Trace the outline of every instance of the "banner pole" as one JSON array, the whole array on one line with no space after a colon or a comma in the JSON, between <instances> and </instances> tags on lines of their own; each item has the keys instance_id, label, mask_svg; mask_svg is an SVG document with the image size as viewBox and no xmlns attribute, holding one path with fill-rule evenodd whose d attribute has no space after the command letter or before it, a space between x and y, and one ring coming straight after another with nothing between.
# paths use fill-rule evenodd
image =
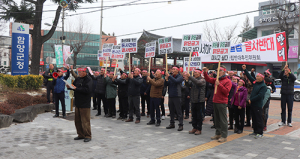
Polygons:
<instances>
[{"instance_id":1,"label":"banner pole","mask_svg":"<svg viewBox=\"0 0 300 159\"><path fill-rule=\"evenodd\" d=\"M149 64L148 73L150 73L150 72L151 68L150 70L151 64L151 56L149 59Z\"/></svg>"},{"instance_id":2,"label":"banner pole","mask_svg":"<svg viewBox=\"0 0 300 159\"><path fill-rule=\"evenodd\" d=\"M129 74L131 74L131 63L130 52L129 54L129 61L128 59L129 63Z\"/></svg>"},{"instance_id":3,"label":"banner pole","mask_svg":"<svg viewBox=\"0 0 300 159\"><path fill-rule=\"evenodd\" d=\"M166 72L168 72L168 68L167 57L167 52L165 55L166 67Z\"/></svg>"},{"instance_id":4,"label":"banner pole","mask_svg":"<svg viewBox=\"0 0 300 159\"><path fill-rule=\"evenodd\" d=\"M118 59L116 59L115 67L114 72L114 76L116 76L117 67L117 63Z\"/></svg>"},{"instance_id":5,"label":"banner pole","mask_svg":"<svg viewBox=\"0 0 300 159\"><path fill-rule=\"evenodd\" d=\"M218 66L217 75L216 81L219 81L219 78L220 66L221 61L219 60ZM215 89L214 94L218 93L217 92L217 86L215 86Z\"/></svg>"},{"instance_id":6,"label":"banner pole","mask_svg":"<svg viewBox=\"0 0 300 159\"><path fill-rule=\"evenodd\" d=\"M105 75L107 73L107 69L108 57L106 57L106 62L105 71Z\"/></svg>"},{"instance_id":7,"label":"banner pole","mask_svg":"<svg viewBox=\"0 0 300 159\"><path fill-rule=\"evenodd\" d=\"M190 72L190 68L191 56L192 52L190 52L189 57L188 69L187 72L189 73Z\"/></svg>"},{"instance_id":8,"label":"banner pole","mask_svg":"<svg viewBox=\"0 0 300 159\"><path fill-rule=\"evenodd\" d=\"M193 76L193 72L195 71L192 71L192 78Z\"/></svg>"}]
</instances>

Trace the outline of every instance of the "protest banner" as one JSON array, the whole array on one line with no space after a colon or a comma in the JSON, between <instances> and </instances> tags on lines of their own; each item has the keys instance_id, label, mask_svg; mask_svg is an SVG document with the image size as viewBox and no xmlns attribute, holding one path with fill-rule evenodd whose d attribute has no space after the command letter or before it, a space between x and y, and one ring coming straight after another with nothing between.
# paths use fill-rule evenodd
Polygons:
<instances>
[{"instance_id":1,"label":"protest banner","mask_svg":"<svg viewBox=\"0 0 300 159\"><path fill-rule=\"evenodd\" d=\"M145 48L145 58L149 58L149 62L148 71L150 74L151 61L151 57L155 57L156 45L156 41L152 42L146 43Z\"/></svg>"},{"instance_id":2,"label":"protest banner","mask_svg":"<svg viewBox=\"0 0 300 159\"><path fill-rule=\"evenodd\" d=\"M172 37L165 37L163 38L159 38L158 40L159 54L165 54L166 66L166 71L168 71L167 56L168 53L173 53L173 41Z\"/></svg>"},{"instance_id":3,"label":"protest banner","mask_svg":"<svg viewBox=\"0 0 300 159\"><path fill-rule=\"evenodd\" d=\"M105 56L104 58L103 55L102 50L98 50L98 55L97 56L98 60L106 60Z\"/></svg>"},{"instance_id":4,"label":"protest banner","mask_svg":"<svg viewBox=\"0 0 300 159\"><path fill-rule=\"evenodd\" d=\"M184 57L184 60L183 71L187 71L188 73L188 66L190 62L190 71L193 71L197 69L201 69L202 64L201 61L201 57L191 57L191 59L189 62L189 57Z\"/></svg>"},{"instance_id":5,"label":"protest banner","mask_svg":"<svg viewBox=\"0 0 300 159\"><path fill-rule=\"evenodd\" d=\"M113 43L106 43L108 44L103 44L102 50L103 56L104 57L110 57L112 52L112 49L114 45Z\"/></svg>"},{"instance_id":6,"label":"protest banner","mask_svg":"<svg viewBox=\"0 0 300 159\"><path fill-rule=\"evenodd\" d=\"M129 38L125 39L121 39L121 45L122 53L137 53L137 38Z\"/></svg>"},{"instance_id":7,"label":"protest banner","mask_svg":"<svg viewBox=\"0 0 300 159\"><path fill-rule=\"evenodd\" d=\"M152 42L150 42L145 44L145 58L154 57L155 57L156 45L156 41Z\"/></svg>"},{"instance_id":8,"label":"protest banner","mask_svg":"<svg viewBox=\"0 0 300 159\"><path fill-rule=\"evenodd\" d=\"M181 47L181 51L184 52L199 52L200 50L200 46L202 39L202 34L191 34L189 35L183 35L182 43Z\"/></svg>"},{"instance_id":9,"label":"protest banner","mask_svg":"<svg viewBox=\"0 0 300 159\"><path fill-rule=\"evenodd\" d=\"M210 61L229 61L230 49L231 48L230 41L219 41L215 42L212 42L211 57Z\"/></svg>"},{"instance_id":10,"label":"protest banner","mask_svg":"<svg viewBox=\"0 0 300 159\"><path fill-rule=\"evenodd\" d=\"M233 46L231 46L231 50L229 60L231 61L235 61L260 62L258 61L265 62L280 62L287 61L287 56L286 39L286 35L285 31L280 33L274 34L247 41Z\"/></svg>"},{"instance_id":11,"label":"protest banner","mask_svg":"<svg viewBox=\"0 0 300 159\"><path fill-rule=\"evenodd\" d=\"M192 54L192 58L193 57L199 56L210 55L212 47L212 42L206 42L202 41L200 44L200 48L198 49L201 49L197 52L193 52Z\"/></svg>"},{"instance_id":12,"label":"protest banner","mask_svg":"<svg viewBox=\"0 0 300 159\"><path fill-rule=\"evenodd\" d=\"M62 45L54 45L55 53L56 63L57 67L63 67L64 62L63 58Z\"/></svg>"},{"instance_id":13,"label":"protest banner","mask_svg":"<svg viewBox=\"0 0 300 159\"><path fill-rule=\"evenodd\" d=\"M125 53L122 53L121 50L121 45L114 45L112 49L111 59L124 59L125 57Z\"/></svg>"}]
</instances>

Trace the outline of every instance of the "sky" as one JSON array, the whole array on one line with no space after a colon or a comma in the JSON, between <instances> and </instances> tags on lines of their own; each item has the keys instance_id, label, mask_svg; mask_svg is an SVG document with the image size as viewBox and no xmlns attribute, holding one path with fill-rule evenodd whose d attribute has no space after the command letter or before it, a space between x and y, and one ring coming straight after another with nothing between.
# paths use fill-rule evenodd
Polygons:
<instances>
[{"instance_id":1,"label":"sky","mask_svg":"<svg viewBox=\"0 0 300 159\"><path fill-rule=\"evenodd\" d=\"M114 32L116 36L121 35L149 30L176 25L215 18L249 11L258 10L258 2L263 2L268 0L210 0L206 1L202 0L184 0L186 1L172 2L169 5L167 2L155 4L150 4L126 6L117 7L105 10L103 10L103 32L112 34ZM80 8L89 8L87 9L79 9L75 12L71 11L66 11L65 27L65 31L69 30L68 25L76 26L82 21L78 20L83 18L86 28L90 28L90 32L96 34L100 34L100 11L72 16L68 16L73 14L86 12L96 10L101 8L92 9L88 7L101 7L101 0L96 2L91 4L80 4ZM185 26L150 32L152 33L164 36L171 36L174 38L182 38L182 34L190 34L203 33L203 29L205 25L205 22ZM258 16L258 12L253 12L255 13L246 14L218 20L212 20L206 23L210 24L214 22L218 24L219 28L223 29L238 23L238 28L235 35L238 35L242 29L242 25L247 15L249 16L252 27L253 25L254 16ZM42 29L49 29L52 27L44 25L44 23L52 23L55 15L55 11L43 12ZM135 1L137 0L104 0L102 5L107 6L118 5ZM57 9L57 5L48 0L44 5L44 11ZM139 38L141 34L132 35L117 37L118 42L123 38ZM159 2L167 0L141 0L134 3L144 3L157 1ZM62 26L60 19L58 26Z\"/></svg>"}]
</instances>

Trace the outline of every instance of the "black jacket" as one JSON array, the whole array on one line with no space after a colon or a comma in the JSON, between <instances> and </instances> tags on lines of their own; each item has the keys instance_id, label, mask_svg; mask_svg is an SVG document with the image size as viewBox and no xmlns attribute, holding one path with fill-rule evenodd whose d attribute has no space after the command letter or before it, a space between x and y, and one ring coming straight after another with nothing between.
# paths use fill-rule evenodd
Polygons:
<instances>
[{"instance_id":1,"label":"black jacket","mask_svg":"<svg viewBox=\"0 0 300 159\"><path fill-rule=\"evenodd\" d=\"M93 80L97 80L96 88L95 89L95 93L104 94L106 93L106 84L105 79L103 75L100 75L96 77L89 74L89 75Z\"/></svg>"},{"instance_id":2,"label":"black jacket","mask_svg":"<svg viewBox=\"0 0 300 159\"><path fill-rule=\"evenodd\" d=\"M140 96L140 88L142 84L143 80L140 76L135 76L131 79L132 78L127 78L126 80L122 80L116 79L118 83L127 84L128 86L128 96Z\"/></svg>"},{"instance_id":3,"label":"black jacket","mask_svg":"<svg viewBox=\"0 0 300 159\"><path fill-rule=\"evenodd\" d=\"M187 98L185 97L190 96L191 96L191 91L192 83L189 79L188 81L184 80L181 85L181 97Z\"/></svg>"},{"instance_id":4,"label":"black jacket","mask_svg":"<svg viewBox=\"0 0 300 159\"><path fill-rule=\"evenodd\" d=\"M55 71L53 69L51 73L50 70L51 69L49 69L46 71L45 72L43 75L44 79L43 83L45 84L43 85L47 85L48 81L48 79L53 79L52 82L54 79L52 75ZM47 74L49 74L50 72L50 75Z\"/></svg>"},{"instance_id":5,"label":"black jacket","mask_svg":"<svg viewBox=\"0 0 300 159\"><path fill-rule=\"evenodd\" d=\"M149 84L147 84L147 76L143 76L142 78L143 80L142 84L140 88L140 94L143 95L145 94L143 93L146 93L148 97L149 95L150 97L150 91L151 85Z\"/></svg>"},{"instance_id":6,"label":"black jacket","mask_svg":"<svg viewBox=\"0 0 300 159\"><path fill-rule=\"evenodd\" d=\"M88 76L84 76L86 77L77 77L73 83L73 85L77 88L74 91L75 102L75 106L78 108L90 108L91 104L91 95L93 82L91 78Z\"/></svg>"},{"instance_id":7,"label":"black jacket","mask_svg":"<svg viewBox=\"0 0 300 159\"><path fill-rule=\"evenodd\" d=\"M291 73L289 73L289 77L288 78L285 74L284 76L284 70L280 73L279 77L281 80L282 85L281 88L281 94L286 95L293 95L294 93L294 83L296 79L296 77Z\"/></svg>"},{"instance_id":8,"label":"black jacket","mask_svg":"<svg viewBox=\"0 0 300 159\"><path fill-rule=\"evenodd\" d=\"M128 97L128 84L124 82L126 82L126 79L124 79L118 78L120 79L116 79L114 82L114 84L117 84L118 86L118 97L121 98ZM117 82L120 81L122 82Z\"/></svg>"}]
</instances>

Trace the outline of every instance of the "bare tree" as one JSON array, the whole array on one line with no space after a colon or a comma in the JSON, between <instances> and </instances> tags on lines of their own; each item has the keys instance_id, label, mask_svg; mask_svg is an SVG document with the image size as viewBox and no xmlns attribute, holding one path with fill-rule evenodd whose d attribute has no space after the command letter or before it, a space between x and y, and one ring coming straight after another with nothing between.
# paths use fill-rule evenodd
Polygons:
<instances>
[{"instance_id":1,"label":"bare tree","mask_svg":"<svg viewBox=\"0 0 300 159\"><path fill-rule=\"evenodd\" d=\"M220 28L216 22L214 22L211 24L206 23L203 29L204 29L204 34L207 40L211 42L212 41L232 41L230 42L235 43L237 42L239 37L236 35L236 31L238 27L238 22L235 24L231 26L228 26L223 29L220 29Z\"/></svg>"},{"instance_id":2,"label":"bare tree","mask_svg":"<svg viewBox=\"0 0 300 159\"><path fill-rule=\"evenodd\" d=\"M70 46L70 48L73 53L73 57L74 64L73 62L73 67L76 68L77 60L77 56L86 44L90 39L91 28L90 27L88 22L81 17L80 17L76 25L72 25L72 23L69 24L69 32L66 33L66 42L65 44Z\"/></svg>"},{"instance_id":3,"label":"bare tree","mask_svg":"<svg viewBox=\"0 0 300 159\"><path fill-rule=\"evenodd\" d=\"M252 27L250 23L250 19L249 19L248 15L247 15L244 22L242 27L242 31L239 33L242 34L250 30ZM244 42L249 40L251 40L243 37L242 36L242 41L240 42Z\"/></svg>"}]
</instances>

